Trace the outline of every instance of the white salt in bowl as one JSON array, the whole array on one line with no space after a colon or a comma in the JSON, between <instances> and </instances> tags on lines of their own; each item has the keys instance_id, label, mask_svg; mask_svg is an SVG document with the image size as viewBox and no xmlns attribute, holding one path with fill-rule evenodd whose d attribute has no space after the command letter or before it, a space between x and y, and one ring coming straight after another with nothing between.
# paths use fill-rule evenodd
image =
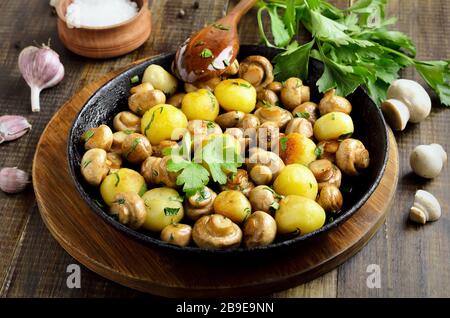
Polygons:
<instances>
[{"instance_id":1,"label":"white salt in bowl","mask_svg":"<svg viewBox=\"0 0 450 318\"><path fill-rule=\"evenodd\" d=\"M148 5L148 0L133 0L137 5L139 9L138 13L130 19L124 22L104 27L88 27L84 26L75 28L67 26L66 16L67 8L74 0L59 0L56 9L58 17L57 28L58 26L58 34L60 39L67 49L79 55L92 58L102 59L120 56L128 53L136 49L146 42L150 35L151 31L151 14Z\"/></svg>"}]
</instances>

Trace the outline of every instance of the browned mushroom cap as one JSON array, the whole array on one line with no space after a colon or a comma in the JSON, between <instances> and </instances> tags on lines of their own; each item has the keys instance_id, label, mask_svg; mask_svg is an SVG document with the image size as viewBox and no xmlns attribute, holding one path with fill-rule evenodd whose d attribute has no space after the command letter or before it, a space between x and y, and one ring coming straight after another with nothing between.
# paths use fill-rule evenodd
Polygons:
<instances>
[{"instance_id":1,"label":"browned mushroom cap","mask_svg":"<svg viewBox=\"0 0 450 318\"><path fill-rule=\"evenodd\" d=\"M183 93L178 93L173 95L167 100L167 104L169 104L178 108L181 108L182 101L184 97L187 94Z\"/></svg>"},{"instance_id":2,"label":"browned mushroom cap","mask_svg":"<svg viewBox=\"0 0 450 318\"><path fill-rule=\"evenodd\" d=\"M254 211L263 211L269 213L276 211L278 208L278 202L281 198L281 196L275 193L273 189L266 185L260 185L251 190L249 196L249 200Z\"/></svg>"},{"instance_id":3,"label":"browned mushroom cap","mask_svg":"<svg viewBox=\"0 0 450 318\"><path fill-rule=\"evenodd\" d=\"M289 122L286 127L285 133L287 134L294 133L299 133L303 135L308 138L311 138L313 135L313 127L311 123L311 122L304 118L294 118L289 121Z\"/></svg>"},{"instance_id":4,"label":"browned mushroom cap","mask_svg":"<svg viewBox=\"0 0 450 318\"><path fill-rule=\"evenodd\" d=\"M262 107L256 110L254 114L259 118L261 124L270 121L274 123L282 130L293 117L290 112L280 107L276 106L270 106L268 107Z\"/></svg>"},{"instance_id":5,"label":"browned mushroom cap","mask_svg":"<svg viewBox=\"0 0 450 318\"><path fill-rule=\"evenodd\" d=\"M128 226L133 229L137 229L142 226L145 220L146 214L146 209L144 201L138 194L131 192L123 192L115 194L113 202L110 207L110 214L118 217L120 223Z\"/></svg>"},{"instance_id":6,"label":"browned mushroom cap","mask_svg":"<svg viewBox=\"0 0 450 318\"><path fill-rule=\"evenodd\" d=\"M166 96L162 91L154 89L156 90L138 92L130 96L128 100L128 105L131 111L139 115L143 115L146 111L159 104L164 104L166 101Z\"/></svg>"},{"instance_id":7,"label":"browned mushroom cap","mask_svg":"<svg viewBox=\"0 0 450 318\"><path fill-rule=\"evenodd\" d=\"M178 145L176 141L168 140L162 140L158 145L154 146L152 146L152 156L157 157L163 157L165 156L164 151L165 153L165 149L176 148Z\"/></svg>"},{"instance_id":8,"label":"browned mushroom cap","mask_svg":"<svg viewBox=\"0 0 450 318\"><path fill-rule=\"evenodd\" d=\"M214 201L217 196L217 194L209 188L205 186L205 188L198 192L194 195L189 197L185 202L185 212L187 217L192 220L196 220L205 215L212 214L214 210L213 205Z\"/></svg>"},{"instance_id":9,"label":"browned mushroom cap","mask_svg":"<svg viewBox=\"0 0 450 318\"><path fill-rule=\"evenodd\" d=\"M118 172L116 171L121 168L122 164L122 158L120 154L113 152L108 152L107 155L108 164L110 168L109 174L110 173Z\"/></svg>"},{"instance_id":10,"label":"browned mushroom cap","mask_svg":"<svg viewBox=\"0 0 450 318\"><path fill-rule=\"evenodd\" d=\"M147 82L140 84L131 88L130 91L131 94L135 94L136 93L146 91L150 91L154 90L154 88L150 82Z\"/></svg>"},{"instance_id":11,"label":"browned mushroom cap","mask_svg":"<svg viewBox=\"0 0 450 318\"><path fill-rule=\"evenodd\" d=\"M227 183L223 185L221 185L221 189L222 191L231 190L236 190L241 192L246 196L248 196L250 191L254 188L254 185L249 179L247 171L242 169L237 169L237 171L238 172L229 174L227 178Z\"/></svg>"},{"instance_id":12,"label":"browned mushroom cap","mask_svg":"<svg viewBox=\"0 0 450 318\"><path fill-rule=\"evenodd\" d=\"M342 174L338 167L337 167L330 161L326 159L320 159L314 161L309 164L309 168L315 177L318 183L319 190L323 188L324 186L329 185L333 185L339 188L341 184Z\"/></svg>"},{"instance_id":13,"label":"browned mushroom cap","mask_svg":"<svg viewBox=\"0 0 450 318\"><path fill-rule=\"evenodd\" d=\"M260 148L253 148L249 150L249 157L247 161L247 167L249 171L252 171L256 166L261 165L265 165L271 170L272 174L272 180L269 181L269 183L274 180L285 166L282 160L276 153L264 150Z\"/></svg>"},{"instance_id":14,"label":"browned mushroom cap","mask_svg":"<svg viewBox=\"0 0 450 318\"><path fill-rule=\"evenodd\" d=\"M273 73L273 67L270 61L266 58L262 56L250 56L241 62L239 72L239 77L247 81L253 85L256 89L258 91L264 88L274 80Z\"/></svg>"},{"instance_id":15,"label":"browned mushroom cap","mask_svg":"<svg viewBox=\"0 0 450 318\"><path fill-rule=\"evenodd\" d=\"M254 183L258 185L265 185L270 184L273 178L272 172L270 168L264 165L256 165L251 169L250 174L250 176Z\"/></svg>"},{"instance_id":16,"label":"browned mushroom cap","mask_svg":"<svg viewBox=\"0 0 450 318\"><path fill-rule=\"evenodd\" d=\"M283 86L281 82L275 81L273 81L273 82L267 85L266 88L276 93L276 94L280 93Z\"/></svg>"},{"instance_id":17,"label":"browned mushroom cap","mask_svg":"<svg viewBox=\"0 0 450 318\"><path fill-rule=\"evenodd\" d=\"M224 73L222 73L222 77L226 77L231 76L238 74L240 66L240 65L237 59L235 59L232 64L227 67Z\"/></svg>"},{"instance_id":18,"label":"browned mushroom cap","mask_svg":"<svg viewBox=\"0 0 450 318\"><path fill-rule=\"evenodd\" d=\"M246 114L240 111L231 111L220 115L216 118L215 122L220 125L221 128L224 129L236 127L240 121L244 118L245 115Z\"/></svg>"},{"instance_id":19,"label":"browned mushroom cap","mask_svg":"<svg viewBox=\"0 0 450 318\"><path fill-rule=\"evenodd\" d=\"M160 236L161 240L162 240L171 244L183 247L189 245L191 241L192 235L192 226L184 224L177 223L179 224L170 224L165 227L162 231Z\"/></svg>"},{"instance_id":20,"label":"browned mushroom cap","mask_svg":"<svg viewBox=\"0 0 450 318\"><path fill-rule=\"evenodd\" d=\"M228 218L222 215L214 214L212 215L207 215L200 218L194 225L192 234L194 242L201 248L218 249L224 249L238 247L242 239L242 232L240 228Z\"/></svg>"},{"instance_id":21,"label":"browned mushroom cap","mask_svg":"<svg viewBox=\"0 0 450 318\"><path fill-rule=\"evenodd\" d=\"M153 185L163 185L167 187L173 188L177 188L176 181L178 173L170 172L167 169L167 164L171 157L167 156L161 158L150 156L142 163L140 171L146 182Z\"/></svg>"},{"instance_id":22,"label":"browned mushroom cap","mask_svg":"<svg viewBox=\"0 0 450 318\"><path fill-rule=\"evenodd\" d=\"M275 92L271 90L267 89L263 89L258 92L257 97L258 101L262 102L263 106L274 106L279 103L279 99Z\"/></svg>"},{"instance_id":23,"label":"browned mushroom cap","mask_svg":"<svg viewBox=\"0 0 450 318\"><path fill-rule=\"evenodd\" d=\"M336 162L337 166L341 169L344 174L351 176L355 176L359 174L359 171L368 167L370 162L368 150L364 146L362 142L356 139L349 138L344 140L340 143L339 147L336 153Z\"/></svg>"},{"instance_id":24,"label":"browned mushroom cap","mask_svg":"<svg viewBox=\"0 0 450 318\"><path fill-rule=\"evenodd\" d=\"M318 143L317 147L319 150L319 154L318 159L326 159L332 162L335 162L336 153L339 147L340 142L335 140L332 140L328 141L322 141Z\"/></svg>"},{"instance_id":25,"label":"browned mushroom cap","mask_svg":"<svg viewBox=\"0 0 450 318\"><path fill-rule=\"evenodd\" d=\"M283 104L288 110L292 110L301 104L302 104L302 90L303 84L300 78L292 77L285 81L282 88L280 97Z\"/></svg>"},{"instance_id":26,"label":"browned mushroom cap","mask_svg":"<svg viewBox=\"0 0 450 318\"><path fill-rule=\"evenodd\" d=\"M132 163L138 164L144 161L144 160L152 155L152 147L149 141L144 135L136 133L128 135L125 139L122 144L122 154L125 159Z\"/></svg>"},{"instance_id":27,"label":"browned mushroom cap","mask_svg":"<svg viewBox=\"0 0 450 318\"><path fill-rule=\"evenodd\" d=\"M216 86L221 82L221 78L219 77L213 77L209 79L208 80L199 82L191 83L185 83L184 86L185 90L187 93L194 92L200 89L205 89L211 92L213 92Z\"/></svg>"},{"instance_id":28,"label":"browned mushroom cap","mask_svg":"<svg viewBox=\"0 0 450 318\"><path fill-rule=\"evenodd\" d=\"M309 102L310 100L310 87L304 85L301 89L302 94L301 101L302 103Z\"/></svg>"},{"instance_id":29,"label":"browned mushroom cap","mask_svg":"<svg viewBox=\"0 0 450 318\"><path fill-rule=\"evenodd\" d=\"M222 130L218 124L212 121L202 120L190 120L187 125L187 129L191 135L192 136L205 136L217 134L222 134Z\"/></svg>"},{"instance_id":30,"label":"browned mushroom cap","mask_svg":"<svg viewBox=\"0 0 450 318\"><path fill-rule=\"evenodd\" d=\"M113 139L113 134L110 128L106 125L103 124L96 128L92 128L88 130L83 134L82 139L85 143L85 149L87 150L97 148L104 149L105 151L109 151L112 145Z\"/></svg>"},{"instance_id":31,"label":"browned mushroom cap","mask_svg":"<svg viewBox=\"0 0 450 318\"><path fill-rule=\"evenodd\" d=\"M348 114L350 114L352 107L351 103L345 98L340 96L335 95L336 91L335 89L330 89L332 90L327 91L324 96L321 100L319 104L319 109L321 116L331 112L342 112Z\"/></svg>"},{"instance_id":32,"label":"browned mushroom cap","mask_svg":"<svg viewBox=\"0 0 450 318\"><path fill-rule=\"evenodd\" d=\"M123 142L129 134L128 133L123 131L118 131L120 132L115 132L113 135L113 142L110 151L118 154L122 154L122 146Z\"/></svg>"},{"instance_id":33,"label":"browned mushroom cap","mask_svg":"<svg viewBox=\"0 0 450 318\"><path fill-rule=\"evenodd\" d=\"M292 114L296 117L304 118L311 122L313 125L318 118L317 114L318 106L316 103L312 102L305 102L295 108L292 112Z\"/></svg>"},{"instance_id":34,"label":"browned mushroom cap","mask_svg":"<svg viewBox=\"0 0 450 318\"><path fill-rule=\"evenodd\" d=\"M229 135L233 137L239 142L241 147L242 148L239 149L244 150L249 146L250 142L250 138L245 134L242 128L228 128L227 130L226 128L225 134Z\"/></svg>"},{"instance_id":35,"label":"browned mushroom cap","mask_svg":"<svg viewBox=\"0 0 450 318\"><path fill-rule=\"evenodd\" d=\"M268 121L259 126L257 130L258 147L264 150L269 150L277 153L278 151L279 140L284 134L280 133L280 129L276 123ZM254 148L257 145L252 145Z\"/></svg>"},{"instance_id":36,"label":"browned mushroom cap","mask_svg":"<svg viewBox=\"0 0 450 318\"><path fill-rule=\"evenodd\" d=\"M116 131L136 132L140 131L141 122L141 118L132 113L127 111L125 111L118 113L114 118L113 122L113 126Z\"/></svg>"},{"instance_id":37,"label":"browned mushroom cap","mask_svg":"<svg viewBox=\"0 0 450 318\"><path fill-rule=\"evenodd\" d=\"M322 208L327 212L332 213L337 213L341 210L343 203L343 198L339 188L334 185L327 184L320 190L319 195L317 201Z\"/></svg>"},{"instance_id":38,"label":"browned mushroom cap","mask_svg":"<svg viewBox=\"0 0 450 318\"><path fill-rule=\"evenodd\" d=\"M260 124L260 122L258 117L252 114L245 114L245 115L242 120L240 120L237 126L238 128L242 128L245 132L245 130L254 128L255 130Z\"/></svg>"},{"instance_id":39,"label":"browned mushroom cap","mask_svg":"<svg viewBox=\"0 0 450 318\"><path fill-rule=\"evenodd\" d=\"M87 151L83 156L80 164L81 168L81 173L86 181L91 185L97 186L101 183L108 173L109 169L109 163L107 159L107 154L105 150L96 148Z\"/></svg>"},{"instance_id":40,"label":"browned mushroom cap","mask_svg":"<svg viewBox=\"0 0 450 318\"><path fill-rule=\"evenodd\" d=\"M265 246L271 244L274 240L276 236L277 231L277 227L275 219L267 213L262 211L256 211L248 217L245 224L243 229L244 239L244 243L247 247L252 248L250 247Z\"/></svg>"}]
</instances>

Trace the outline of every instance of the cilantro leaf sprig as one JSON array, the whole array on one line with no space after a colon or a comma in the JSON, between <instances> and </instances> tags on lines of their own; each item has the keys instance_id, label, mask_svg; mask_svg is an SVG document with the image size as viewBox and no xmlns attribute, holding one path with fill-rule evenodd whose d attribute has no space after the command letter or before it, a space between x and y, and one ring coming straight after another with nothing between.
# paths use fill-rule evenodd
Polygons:
<instances>
[{"instance_id":1,"label":"cilantro leaf sprig","mask_svg":"<svg viewBox=\"0 0 450 318\"><path fill-rule=\"evenodd\" d=\"M396 18L389 18L385 15L387 0L358 0L348 9L340 9L324 0L260 0L257 18L262 41L268 46L285 50L274 58L276 80L283 81L290 77L308 78L308 65L310 56L324 62L324 72L317 83L320 91L323 92L334 87L338 94L345 96L351 93L360 85L364 86L374 101L379 105L386 99L386 92L391 82L399 77L399 71L408 66L413 66L437 95L443 105L450 106L450 61L422 61L415 59L416 48L410 37L401 32L387 29L396 22ZM301 25L310 32L313 38L310 42L300 45L295 38ZM269 39L263 26L263 16L265 12L269 15L273 40L273 44Z\"/></svg>"}]
</instances>

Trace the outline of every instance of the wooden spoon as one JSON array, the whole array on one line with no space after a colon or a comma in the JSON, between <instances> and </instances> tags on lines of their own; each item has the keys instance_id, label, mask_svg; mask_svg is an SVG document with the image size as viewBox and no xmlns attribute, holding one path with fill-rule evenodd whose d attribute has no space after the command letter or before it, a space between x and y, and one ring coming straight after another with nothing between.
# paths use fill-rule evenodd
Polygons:
<instances>
[{"instance_id":1,"label":"wooden spoon","mask_svg":"<svg viewBox=\"0 0 450 318\"><path fill-rule=\"evenodd\" d=\"M256 4L257 0L241 0L237 6L226 16L215 23L204 28L185 41L178 49L175 57L174 66L174 70L178 77L185 82L192 83L198 81L203 81L212 77L221 75L227 67L233 63L239 51L239 38L237 30L237 26L241 18Z\"/></svg>"}]
</instances>

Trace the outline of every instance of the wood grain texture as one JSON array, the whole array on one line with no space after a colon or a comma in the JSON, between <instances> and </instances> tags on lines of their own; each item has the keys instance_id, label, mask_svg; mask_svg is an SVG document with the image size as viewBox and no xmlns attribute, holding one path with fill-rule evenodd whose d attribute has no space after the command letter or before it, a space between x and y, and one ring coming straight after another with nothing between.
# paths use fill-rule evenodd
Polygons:
<instances>
[{"instance_id":1,"label":"wood grain texture","mask_svg":"<svg viewBox=\"0 0 450 318\"><path fill-rule=\"evenodd\" d=\"M264 258L256 267L249 260L237 262L233 259L207 260L181 256L141 243L114 229L95 214L78 194L71 180L66 156L60 162L52 161L53 153L63 153L67 147L67 135L74 117L92 94L107 81L119 74L115 70L93 84L88 85L60 109L43 132L36 151L33 168L33 184L42 218L52 234L65 249L80 262L98 274L129 287L161 296L184 297L238 296L263 295L298 285L326 273L351 257L364 246L383 222L395 190L398 178L398 156L396 144L392 134L390 134L389 161L385 174L379 186L367 203L353 216L342 225L315 239L308 241L292 253L279 255L275 258Z\"/></svg>"},{"instance_id":2,"label":"wood grain texture","mask_svg":"<svg viewBox=\"0 0 450 318\"><path fill-rule=\"evenodd\" d=\"M237 0L200 0L200 7L197 11L192 8L193 0L151 0L153 24L152 35L145 45L126 56L101 62L82 58L67 51L58 40L56 29L56 21L48 5L48 1L2 0L0 4L0 114L21 114L27 116L33 125L33 130L18 141L0 145L0 166L17 166L31 172L32 159L38 139L48 121L55 111L79 89L110 71L143 57L175 49L189 34L224 15ZM436 106L430 118L420 125L410 125L405 132L396 135L400 154L400 177L398 190L390 214L382 228L362 251L334 271L314 281L276 295L294 297L323 296L327 297L438 296L450 296L449 263L450 265L449 246L450 225L448 210L450 203L449 191L450 179L448 165L437 179L428 183L410 174L408 153L419 143L439 142L449 151L450 121L450 111ZM66 286L66 265L77 262L66 253L51 236L43 224L34 201L34 194L30 187L24 194L10 196L0 192L0 297L135 297L143 294L110 282L82 267L82 288L70 290ZM420 59L448 59L450 55L449 31L450 3L445 0L390 0L388 13L399 17L396 27L410 35L417 45ZM20 49L30 44L46 42L52 38L52 47L59 53L66 68L66 76L63 82L56 87L44 92L41 97L42 109L39 114L30 113L29 91L19 74L16 64ZM436 223L421 227L407 223L407 214L416 188L423 188L433 192L441 202L444 216ZM243 20L240 26L241 43L255 43L259 41L255 18L256 10L252 10ZM380 289L369 289L366 284L366 269L369 264L380 264L382 284ZM402 76L419 80L419 75L409 68ZM331 1L344 8L350 0ZM183 19L176 18L181 7L187 12Z\"/></svg>"}]
</instances>

